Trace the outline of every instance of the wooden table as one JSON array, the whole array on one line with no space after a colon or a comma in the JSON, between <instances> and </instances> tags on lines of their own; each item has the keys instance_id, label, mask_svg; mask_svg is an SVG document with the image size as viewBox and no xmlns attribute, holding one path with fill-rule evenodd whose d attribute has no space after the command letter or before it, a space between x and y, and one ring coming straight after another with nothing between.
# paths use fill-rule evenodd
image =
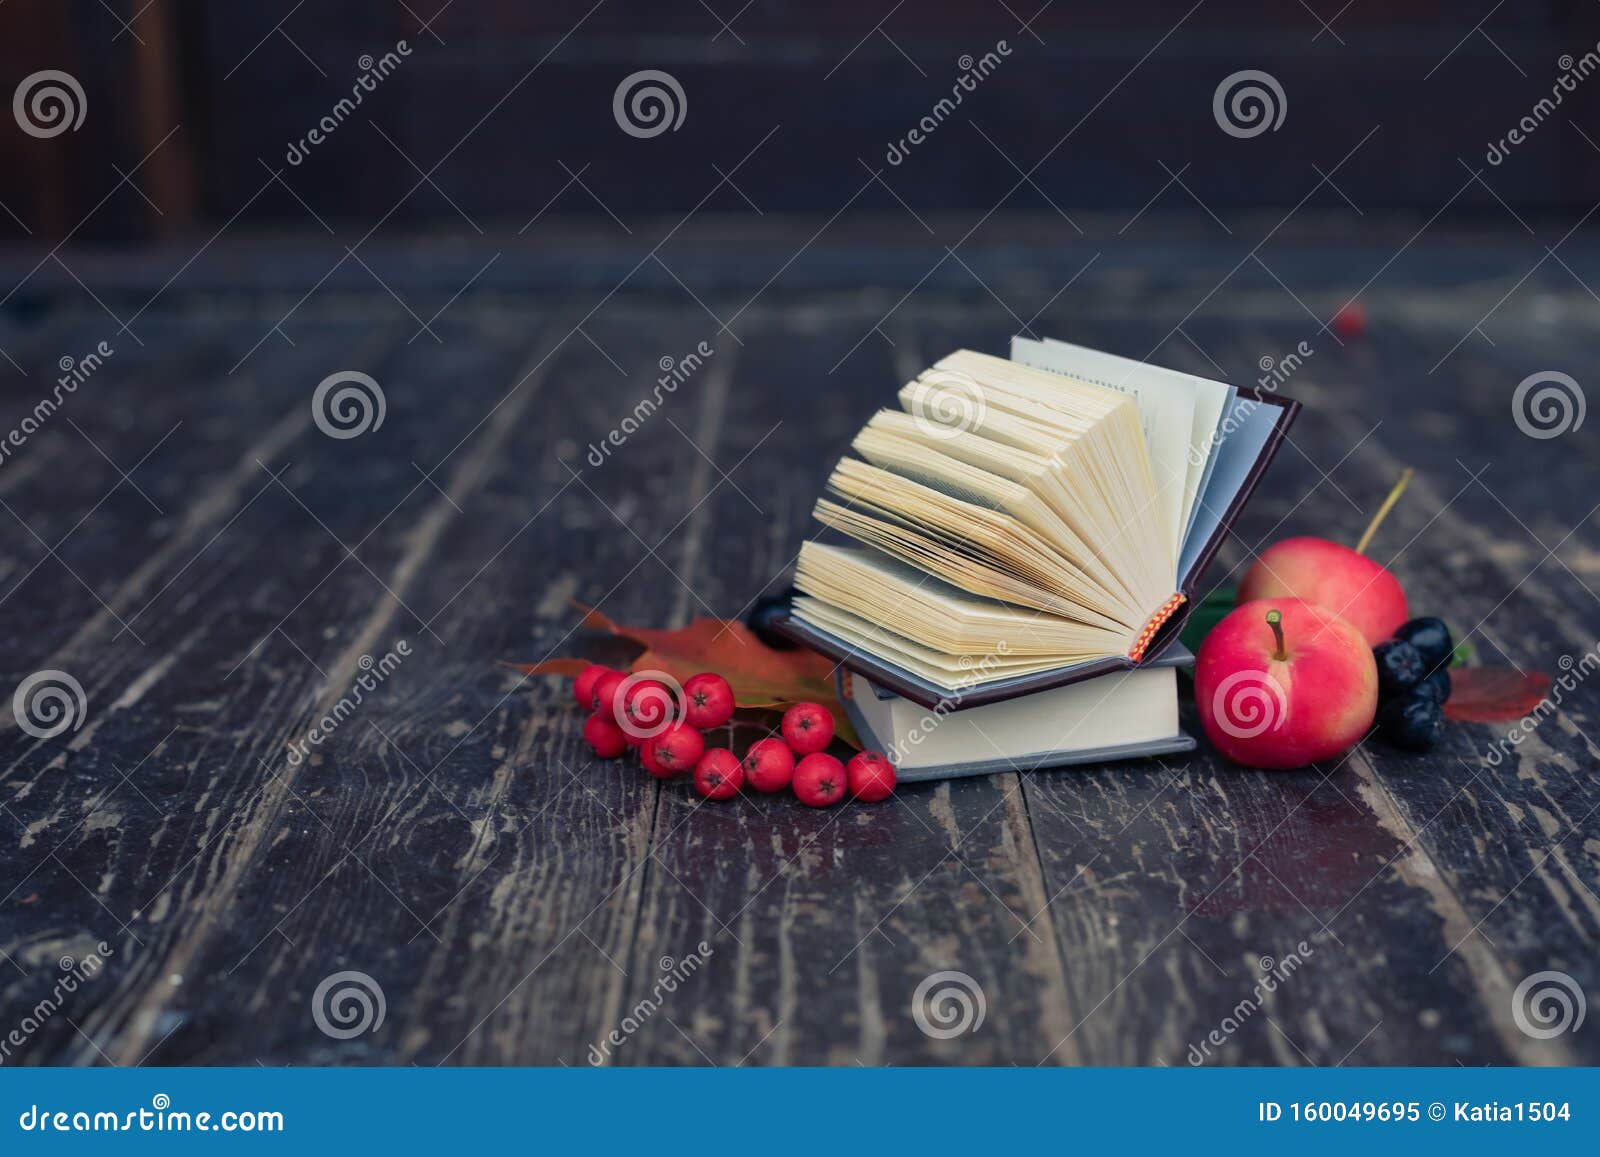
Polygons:
<instances>
[{"instance_id":1,"label":"wooden table","mask_svg":"<svg viewBox=\"0 0 1600 1157\"><path fill-rule=\"evenodd\" d=\"M1431 756L1405 756L1372 741L1335 764L1296 773L1248 773L1202 749L1192 757L907 787L889 804L814 812L783 796L705 806L687 787L589 756L566 687L496 665L573 650L577 599L625 622L663 626L740 610L783 583L822 481L854 430L918 368L959 345L997 352L1022 327L1246 384L1305 340L1314 351L1283 388L1308 408L1209 579L1224 583L1255 548L1294 532L1352 541L1405 464L1420 475L1376 543L1421 612L1444 615L1487 661L1546 671L1597 646L1596 422L1547 441L1517 431L1511 391L1534 371L1564 370L1591 389L1600 253L1572 240L1552 262L1527 238L1408 237L1419 221L1349 239L1198 242L1148 224L1113 256L1075 234L1022 223L949 253L838 229L810 247L811 221L735 243L684 236L622 283L651 242L372 249L319 283L338 246L221 243L164 289L193 246L123 258L66 252L94 299L51 262L1 309L0 429L17 428L61 371L108 339L114 352L0 467L4 719L0 721L0 1033L34 1019L3 1063L226 1064L685 1064L1482 1064L1600 1062L1596 1024L1541 1040L1519 1028L1514 993L1527 976L1553 970L1600 997L1600 839L1595 682L1582 684L1497 767L1484 756L1504 728L1455 724ZM320 432L309 401L319 381L344 369L371 374L386 397L382 426L348 440ZM42 669L70 673L88 700L76 730L35 739L11 717L11 689ZM911 1016L917 986L938 971L962 972L983 995L982 1025L940 1040ZM383 993L383 1022L345 1039L319 1028L313 993L340 972L361 972ZM585 457L653 388L663 358L682 359L704 339L716 353L598 468ZM300 761L289 749L402 640L411 651ZM1368 281L1369 332L1341 342L1319 322ZM99 952L99 975L52 999L63 961ZM1279 971L1293 974L1257 1000L1264 959ZM32 252L7 262L7 286L35 264ZM654 1003L664 966L688 977Z\"/></svg>"}]
</instances>

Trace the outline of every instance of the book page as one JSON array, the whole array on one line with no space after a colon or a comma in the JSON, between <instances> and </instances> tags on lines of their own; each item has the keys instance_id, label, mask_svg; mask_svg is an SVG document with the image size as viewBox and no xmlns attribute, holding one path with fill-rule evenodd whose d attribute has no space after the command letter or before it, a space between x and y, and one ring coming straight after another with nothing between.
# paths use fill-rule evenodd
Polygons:
<instances>
[{"instance_id":1,"label":"book page","mask_svg":"<svg viewBox=\"0 0 1600 1157\"><path fill-rule=\"evenodd\" d=\"M1197 503L1195 519L1180 559L1179 577L1180 585L1192 579L1191 572L1209 540L1216 534L1226 512L1244 485L1270 439L1281 412L1279 407L1259 402L1240 394L1220 425L1213 455L1215 466Z\"/></svg>"},{"instance_id":2,"label":"book page","mask_svg":"<svg viewBox=\"0 0 1600 1157\"><path fill-rule=\"evenodd\" d=\"M1235 388L1223 383L1200 378L1192 378L1196 388L1194 424L1190 445L1190 458L1188 510L1189 521L1192 521L1194 504L1203 486L1204 474L1208 471L1217 436L1218 426L1225 410L1235 399L1237 392ZM1199 470L1193 468L1198 462Z\"/></svg>"},{"instance_id":3,"label":"book page","mask_svg":"<svg viewBox=\"0 0 1600 1157\"><path fill-rule=\"evenodd\" d=\"M1042 341L1013 337L1010 352L1011 360L1109 388L1131 396L1137 402L1147 450L1157 486L1161 524L1169 535L1173 557L1178 557L1187 517L1189 443L1194 430L1194 392L1181 383L1134 371L1148 368L1138 363L1054 340Z\"/></svg>"},{"instance_id":4,"label":"book page","mask_svg":"<svg viewBox=\"0 0 1600 1157\"><path fill-rule=\"evenodd\" d=\"M1217 428L1225 407L1233 401L1237 391L1226 384L1168 368L1102 354L1110 362L1124 363L1127 373L1138 380L1152 382L1158 379L1190 388L1194 401L1193 423L1185 450L1185 492L1183 515L1180 531L1180 542L1184 541L1193 522L1198 499L1211 465ZM1050 345L1068 345L1055 339L1047 339Z\"/></svg>"}]
</instances>

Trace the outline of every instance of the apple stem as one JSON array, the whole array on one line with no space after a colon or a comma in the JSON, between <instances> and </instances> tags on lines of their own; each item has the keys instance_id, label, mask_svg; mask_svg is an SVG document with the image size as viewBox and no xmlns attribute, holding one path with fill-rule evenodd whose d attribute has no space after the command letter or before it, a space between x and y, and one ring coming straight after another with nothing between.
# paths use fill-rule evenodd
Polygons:
<instances>
[{"instance_id":1,"label":"apple stem","mask_svg":"<svg viewBox=\"0 0 1600 1157\"><path fill-rule=\"evenodd\" d=\"M1357 554L1364 554L1366 548L1385 519L1406 489L1414 475L1414 470L1408 466L1403 471L1398 481L1391 490L1367 527L1354 549Z\"/></svg>"},{"instance_id":2,"label":"apple stem","mask_svg":"<svg viewBox=\"0 0 1600 1157\"><path fill-rule=\"evenodd\" d=\"M1286 661L1288 657L1285 647L1284 638L1281 622L1281 612L1275 608L1266 612L1266 620L1273 632L1277 648L1271 657L1274 661Z\"/></svg>"}]
</instances>

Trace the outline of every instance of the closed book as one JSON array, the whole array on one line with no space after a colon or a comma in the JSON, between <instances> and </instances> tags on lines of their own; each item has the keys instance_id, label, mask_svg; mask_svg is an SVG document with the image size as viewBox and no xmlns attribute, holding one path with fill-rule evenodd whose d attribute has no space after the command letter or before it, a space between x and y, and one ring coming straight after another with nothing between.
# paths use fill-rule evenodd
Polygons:
<instances>
[{"instance_id":1,"label":"closed book","mask_svg":"<svg viewBox=\"0 0 1600 1157\"><path fill-rule=\"evenodd\" d=\"M835 674L840 700L867 749L887 753L901 780L914 781L1107 762L1191 751L1196 743L1180 729L1176 672L1193 663L1193 656L1178 643L1163 653L1138 667L961 710L948 699L929 708L878 686L866 678L842 668Z\"/></svg>"}]
</instances>

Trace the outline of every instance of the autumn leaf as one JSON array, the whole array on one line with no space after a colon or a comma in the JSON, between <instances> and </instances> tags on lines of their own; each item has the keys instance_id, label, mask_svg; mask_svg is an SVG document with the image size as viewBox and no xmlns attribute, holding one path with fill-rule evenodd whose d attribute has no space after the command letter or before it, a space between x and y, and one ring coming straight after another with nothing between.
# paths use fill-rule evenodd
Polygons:
<instances>
[{"instance_id":1,"label":"autumn leaf","mask_svg":"<svg viewBox=\"0 0 1600 1157\"><path fill-rule=\"evenodd\" d=\"M504 664L521 671L525 674L548 674L574 678L590 665L589 660L578 658L557 658L544 661L538 664L518 664L510 663Z\"/></svg>"},{"instance_id":2,"label":"autumn leaf","mask_svg":"<svg viewBox=\"0 0 1600 1157\"><path fill-rule=\"evenodd\" d=\"M823 704L833 716L837 736L858 749L861 745L835 694L832 674L835 664L819 654L805 649L782 651L767 646L740 621L700 617L673 631L618 624L597 610L578 607L585 612L584 625L635 642L645 649L625 668L631 672L653 670L666 672L681 683L700 672L714 671L728 680L739 708L783 709L796 702L808 701ZM587 664L583 659L561 658L534 664L505 664L524 673L575 676Z\"/></svg>"},{"instance_id":3,"label":"autumn leaf","mask_svg":"<svg viewBox=\"0 0 1600 1157\"><path fill-rule=\"evenodd\" d=\"M1444 707L1444 714L1451 720L1463 722L1493 723L1517 720L1529 714L1548 694L1552 685L1551 677L1538 672L1525 673L1514 669L1486 666L1454 667L1450 672L1452 687L1450 697Z\"/></svg>"}]
</instances>

